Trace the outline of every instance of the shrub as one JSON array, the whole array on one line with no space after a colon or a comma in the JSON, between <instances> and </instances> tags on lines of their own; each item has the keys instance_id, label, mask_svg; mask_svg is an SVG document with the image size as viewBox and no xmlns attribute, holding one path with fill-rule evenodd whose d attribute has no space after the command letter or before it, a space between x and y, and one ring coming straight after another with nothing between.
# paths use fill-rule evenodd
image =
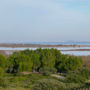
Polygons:
<instances>
[{"instance_id":1,"label":"shrub","mask_svg":"<svg viewBox=\"0 0 90 90\"><path fill-rule=\"evenodd\" d=\"M56 80L51 79L53 80L48 79L44 79L39 81L30 89L33 90L63 90L65 87L66 86L62 83Z\"/></svg>"},{"instance_id":2,"label":"shrub","mask_svg":"<svg viewBox=\"0 0 90 90\"><path fill-rule=\"evenodd\" d=\"M88 79L90 78L90 69L88 68L80 68L77 73L78 74L83 77L83 78Z\"/></svg>"},{"instance_id":3,"label":"shrub","mask_svg":"<svg viewBox=\"0 0 90 90\"><path fill-rule=\"evenodd\" d=\"M58 71L54 68L43 67L45 68L41 68L40 71L43 75L48 75L56 73Z\"/></svg>"},{"instance_id":4,"label":"shrub","mask_svg":"<svg viewBox=\"0 0 90 90\"><path fill-rule=\"evenodd\" d=\"M66 89L64 90L81 90L79 89L82 85L83 87L83 84L73 83L66 83Z\"/></svg>"},{"instance_id":5,"label":"shrub","mask_svg":"<svg viewBox=\"0 0 90 90\"><path fill-rule=\"evenodd\" d=\"M66 77L66 82L73 83L71 82L78 83L83 83L88 79L90 78L90 69L85 68L81 68L77 70L76 70L73 72L68 73Z\"/></svg>"},{"instance_id":6,"label":"shrub","mask_svg":"<svg viewBox=\"0 0 90 90\"><path fill-rule=\"evenodd\" d=\"M4 71L0 66L0 77L3 77L4 75Z\"/></svg>"},{"instance_id":7,"label":"shrub","mask_svg":"<svg viewBox=\"0 0 90 90\"><path fill-rule=\"evenodd\" d=\"M17 75L16 77L12 78L11 77L11 82L17 83L18 82L22 81L22 82L26 80L26 78L21 76L18 77Z\"/></svg>"},{"instance_id":8,"label":"shrub","mask_svg":"<svg viewBox=\"0 0 90 90\"><path fill-rule=\"evenodd\" d=\"M6 88L7 86L6 80L5 79L0 77L0 87Z\"/></svg>"},{"instance_id":9,"label":"shrub","mask_svg":"<svg viewBox=\"0 0 90 90\"><path fill-rule=\"evenodd\" d=\"M85 82L85 78L83 78L83 77L76 74L70 74L66 77L65 81L68 83L84 83Z\"/></svg>"}]
</instances>

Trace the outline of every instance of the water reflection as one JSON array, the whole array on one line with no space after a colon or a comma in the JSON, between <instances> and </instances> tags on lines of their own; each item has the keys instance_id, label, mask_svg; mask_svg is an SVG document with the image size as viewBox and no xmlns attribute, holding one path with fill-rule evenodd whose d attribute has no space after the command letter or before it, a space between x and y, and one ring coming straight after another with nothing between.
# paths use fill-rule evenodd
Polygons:
<instances>
[{"instance_id":1,"label":"water reflection","mask_svg":"<svg viewBox=\"0 0 90 90\"><path fill-rule=\"evenodd\" d=\"M86 56L90 55L90 51L63 51L60 53L65 54L78 56Z\"/></svg>"},{"instance_id":2,"label":"water reflection","mask_svg":"<svg viewBox=\"0 0 90 90\"><path fill-rule=\"evenodd\" d=\"M78 56L86 56L90 55L90 51L61 51L62 54L66 54ZM16 48L4 47L0 47L0 50L5 50L7 54L11 54L13 51L18 50L26 50L24 49L36 50L38 48L30 48L24 47ZM56 49L61 50L67 50L80 49L90 49L90 47L57 47L59 48L55 47ZM47 49L53 48L51 47ZM43 49L44 49L44 48L43 47Z\"/></svg>"}]
</instances>

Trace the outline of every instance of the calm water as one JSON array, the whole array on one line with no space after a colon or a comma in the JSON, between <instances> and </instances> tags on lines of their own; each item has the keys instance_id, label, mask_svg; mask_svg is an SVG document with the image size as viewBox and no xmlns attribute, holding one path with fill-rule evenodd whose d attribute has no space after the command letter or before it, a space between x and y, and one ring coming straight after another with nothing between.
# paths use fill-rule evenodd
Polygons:
<instances>
[{"instance_id":1,"label":"calm water","mask_svg":"<svg viewBox=\"0 0 90 90\"><path fill-rule=\"evenodd\" d=\"M30 42L26 44L38 44L51 45L90 45L90 42Z\"/></svg>"},{"instance_id":2,"label":"calm water","mask_svg":"<svg viewBox=\"0 0 90 90\"><path fill-rule=\"evenodd\" d=\"M90 55L90 51L63 51L60 53L65 54L77 56L86 56Z\"/></svg>"},{"instance_id":3,"label":"calm water","mask_svg":"<svg viewBox=\"0 0 90 90\"><path fill-rule=\"evenodd\" d=\"M80 49L90 49L90 47L54 47L55 49L62 50L67 50ZM0 50L22 50L29 49L34 50L38 48L32 48L22 47L16 48L4 47L0 47ZM48 47L50 48L46 48L49 49L54 48L52 47ZM43 47L42 49L44 49Z\"/></svg>"},{"instance_id":4,"label":"calm water","mask_svg":"<svg viewBox=\"0 0 90 90\"><path fill-rule=\"evenodd\" d=\"M61 53L66 54L78 56L86 56L90 55L90 51L61 51ZM36 50L38 48L26 48L28 47L24 48L12 48L4 47L0 47L0 50L7 50L6 53L7 54L12 54L12 50L14 51L15 50L26 50L24 49ZM61 50L70 50L73 49L71 50L76 49L90 49L90 47L61 47L57 48L56 46L56 49ZM11 50L11 51L7 51L10 50ZM52 47L51 46L51 48L52 48ZM49 49L50 49L50 48L49 47Z\"/></svg>"}]
</instances>

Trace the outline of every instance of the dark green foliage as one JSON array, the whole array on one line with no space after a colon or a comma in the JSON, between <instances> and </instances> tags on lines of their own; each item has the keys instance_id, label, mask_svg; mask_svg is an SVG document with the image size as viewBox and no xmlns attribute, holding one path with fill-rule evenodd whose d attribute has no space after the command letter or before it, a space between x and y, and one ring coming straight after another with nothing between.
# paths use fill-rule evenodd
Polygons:
<instances>
[{"instance_id":1,"label":"dark green foliage","mask_svg":"<svg viewBox=\"0 0 90 90\"><path fill-rule=\"evenodd\" d=\"M71 74L66 77L66 82L70 83L74 83L72 82L77 83L84 83L85 81L85 79L83 77L76 74Z\"/></svg>"},{"instance_id":2,"label":"dark green foliage","mask_svg":"<svg viewBox=\"0 0 90 90\"><path fill-rule=\"evenodd\" d=\"M0 87L6 88L7 87L7 83L5 79L1 77L0 78Z\"/></svg>"},{"instance_id":3,"label":"dark green foliage","mask_svg":"<svg viewBox=\"0 0 90 90\"><path fill-rule=\"evenodd\" d=\"M76 83L72 82L74 83L62 82L61 80L51 76L45 76L41 74L38 73L36 74L33 73L28 75L25 75L21 73L16 74L15 76L12 74L5 74L5 76L4 76L5 78L1 78L0 81L1 82L0 85L0 90L14 90L12 89L16 90L43 90L39 88L43 88L42 87L46 90L49 90L47 89L52 90L85 90L86 87L87 89L88 90L89 90L88 87L89 87L90 89L89 85L90 87L90 83L89 82L84 84L85 83ZM6 88L6 89L3 88L7 87ZM20 88L21 86L21 89Z\"/></svg>"},{"instance_id":4,"label":"dark green foliage","mask_svg":"<svg viewBox=\"0 0 90 90\"><path fill-rule=\"evenodd\" d=\"M22 54L19 52L17 53L15 53L8 58L9 62L9 65L8 72L17 73L17 72L30 71L32 70L33 63L30 57L26 55Z\"/></svg>"},{"instance_id":5,"label":"dark green foliage","mask_svg":"<svg viewBox=\"0 0 90 90\"><path fill-rule=\"evenodd\" d=\"M88 68L80 68L77 73L81 76L85 78L86 79L90 79L90 69Z\"/></svg>"},{"instance_id":6,"label":"dark green foliage","mask_svg":"<svg viewBox=\"0 0 90 90\"><path fill-rule=\"evenodd\" d=\"M79 58L73 56L61 55L57 61L56 66L59 72L64 72L73 71L77 69L82 66L82 60Z\"/></svg>"},{"instance_id":7,"label":"dark green foliage","mask_svg":"<svg viewBox=\"0 0 90 90\"><path fill-rule=\"evenodd\" d=\"M19 51L14 53L10 56L6 60L4 56L0 55L0 88L5 87L7 86L7 83L5 82L8 82L8 88L9 87L13 88L20 87L27 89L36 90L73 90L79 88L85 88L89 86L90 84L88 81L89 81L90 77L90 70L86 68L82 68L82 64L83 64L81 59L74 56L69 56L61 54L59 50L55 49L38 49L36 50L29 50ZM58 72L65 73L59 75L65 75L64 79L62 80L61 78L53 77L54 76L49 74L54 74ZM8 74L6 73L5 72L7 69L8 66ZM16 73L14 74L9 74L10 73ZM87 81L88 83L85 82ZM15 89L18 90L20 89Z\"/></svg>"},{"instance_id":8,"label":"dark green foliage","mask_svg":"<svg viewBox=\"0 0 90 90\"><path fill-rule=\"evenodd\" d=\"M86 80L90 79L90 69L84 68L80 68L80 69L73 72L68 73L66 77L66 82L73 83L71 82L78 83L85 83L86 81Z\"/></svg>"},{"instance_id":9,"label":"dark green foliage","mask_svg":"<svg viewBox=\"0 0 90 90\"><path fill-rule=\"evenodd\" d=\"M33 63L33 68L32 66L33 71L38 71L40 68L41 63L39 59L41 57L37 54L33 54L31 58Z\"/></svg>"},{"instance_id":10,"label":"dark green foliage","mask_svg":"<svg viewBox=\"0 0 90 90\"><path fill-rule=\"evenodd\" d=\"M43 79L39 81L30 89L33 90L64 90L65 86L63 83L56 80L51 79L53 80L47 79Z\"/></svg>"},{"instance_id":11,"label":"dark green foliage","mask_svg":"<svg viewBox=\"0 0 90 90\"><path fill-rule=\"evenodd\" d=\"M38 80L47 79L51 79L51 80L56 78L49 76L43 76L43 75L38 73L36 74L32 73L32 74L25 75L20 73L21 74L18 73L17 75L11 74L7 74L5 77L5 81L7 81L8 87L14 87L12 88L20 87L24 88L26 89L25 90L29 90L33 84L34 85ZM24 89L14 89L17 90L24 90ZM7 90L11 90L13 89L9 89ZM1 88L0 90L2 90Z\"/></svg>"},{"instance_id":12,"label":"dark green foliage","mask_svg":"<svg viewBox=\"0 0 90 90\"><path fill-rule=\"evenodd\" d=\"M0 87L6 88L7 86L7 82L4 77L5 71L4 73L4 69L0 67Z\"/></svg>"},{"instance_id":13,"label":"dark green foliage","mask_svg":"<svg viewBox=\"0 0 90 90\"><path fill-rule=\"evenodd\" d=\"M45 68L46 67L51 69L56 68L58 72L64 72L73 71L77 69L82 66L82 60L79 58L72 56L62 55L59 50L55 49L38 49L36 50L26 50L18 52L16 52L9 57L8 59L9 63L9 67L8 71L10 72L14 72L14 73L18 72L29 71L33 71L37 72L40 71L41 68Z\"/></svg>"},{"instance_id":14,"label":"dark green foliage","mask_svg":"<svg viewBox=\"0 0 90 90\"><path fill-rule=\"evenodd\" d=\"M43 49L42 48L40 57L41 63L41 67L48 67L53 68L55 65L55 60L56 58L55 53L52 52L54 52L53 49Z\"/></svg>"},{"instance_id":15,"label":"dark green foliage","mask_svg":"<svg viewBox=\"0 0 90 90\"><path fill-rule=\"evenodd\" d=\"M2 55L0 53L0 67L4 69L6 69L7 63L7 62L6 58Z\"/></svg>"},{"instance_id":16,"label":"dark green foliage","mask_svg":"<svg viewBox=\"0 0 90 90\"><path fill-rule=\"evenodd\" d=\"M3 77L4 75L4 71L0 66L0 77Z\"/></svg>"},{"instance_id":17,"label":"dark green foliage","mask_svg":"<svg viewBox=\"0 0 90 90\"><path fill-rule=\"evenodd\" d=\"M58 71L54 68L43 67L45 68L41 68L40 71L43 75L47 75L54 74Z\"/></svg>"}]
</instances>

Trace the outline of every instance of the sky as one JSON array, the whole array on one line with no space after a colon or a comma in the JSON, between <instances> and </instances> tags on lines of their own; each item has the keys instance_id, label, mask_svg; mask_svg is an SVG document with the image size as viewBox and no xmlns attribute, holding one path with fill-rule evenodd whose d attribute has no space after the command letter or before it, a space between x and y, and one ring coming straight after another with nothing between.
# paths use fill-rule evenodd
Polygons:
<instances>
[{"instance_id":1,"label":"sky","mask_svg":"<svg viewBox=\"0 0 90 90\"><path fill-rule=\"evenodd\" d=\"M0 0L0 42L53 42L70 41L90 41L90 0Z\"/></svg>"}]
</instances>

